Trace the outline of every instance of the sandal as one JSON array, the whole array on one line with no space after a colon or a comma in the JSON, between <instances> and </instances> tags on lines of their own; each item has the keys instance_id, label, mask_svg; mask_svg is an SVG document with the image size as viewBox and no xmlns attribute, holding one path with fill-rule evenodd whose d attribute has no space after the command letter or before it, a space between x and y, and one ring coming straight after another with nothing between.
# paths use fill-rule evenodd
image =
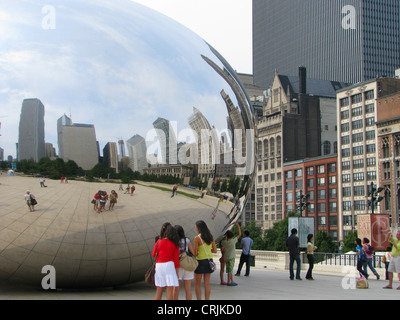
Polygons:
<instances>
[{"instance_id":1,"label":"sandal","mask_svg":"<svg viewBox=\"0 0 400 320\"><path fill-rule=\"evenodd\" d=\"M383 287L383 289L392 289L392 286L386 285L388 286Z\"/></svg>"},{"instance_id":2,"label":"sandal","mask_svg":"<svg viewBox=\"0 0 400 320\"><path fill-rule=\"evenodd\" d=\"M227 283L225 282L221 282L220 285L227 285Z\"/></svg>"}]
</instances>

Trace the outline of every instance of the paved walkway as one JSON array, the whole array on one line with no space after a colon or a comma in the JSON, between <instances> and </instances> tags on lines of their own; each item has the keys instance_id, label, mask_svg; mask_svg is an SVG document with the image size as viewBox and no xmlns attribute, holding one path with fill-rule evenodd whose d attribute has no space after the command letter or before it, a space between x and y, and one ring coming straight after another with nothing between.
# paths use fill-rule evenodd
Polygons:
<instances>
[{"instance_id":1,"label":"paved walkway","mask_svg":"<svg viewBox=\"0 0 400 320\"><path fill-rule=\"evenodd\" d=\"M362 290L355 288L354 274L355 268L350 268L351 275L341 274L332 275L314 273L315 281L299 280L289 281L288 271L279 271L261 267L252 268L251 277L235 277L238 287L219 286L219 270L213 274L211 280L211 300L217 300L238 301L243 300L290 300L294 299L313 300L348 300L359 299L400 300L400 290L392 289L393 290L382 289L388 281L371 279L369 283L371 288ZM46 291L41 289L7 283L0 283L0 299L5 300L75 300L79 299L86 300L154 300L155 289L148 286L142 282L116 287L96 290L65 290ZM62 187L68 187L56 181L48 181L52 188L41 189L37 178L20 178L18 185L10 184L4 173L0 179L2 194L0 200L0 224L11 223L12 221L4 221L12 218L29 218L27 207L23 200L24 191L29 189L41 198L46 197L55 203L60 200L58 191ZM47 214L56 207L64 214L73 214L80 210L78 205L75 210L66 206L49 206L46 210L41 206L38 210L39 214ZM87 212L96 216L88 203L99 185L93 184L84 199ZM71 190L77 186L71 183L66 194L70 197ZM396 277L393 288L397 288L400 284ZM180 293L181 301L185 299L183 288ZM121 210L124 204L122 200L118 204ZM5 245L0 238L0 248ZM31 241L31 237L27 237L27 243ZM74 227L79 228L79 224ZM194 289L192 289L194 299ZM303 278L305 273L303 269Z\"/></svg>"},{"instance_id":2,"label":"paved walkway","mask_svg":"<svg viewBox=\"0 0 400 320\"><path fill-rule=\"evenodd\" d=\"M224 300L229 301L252 300L366 300L374 299L381 300L400 300L400 290L392 289L382 289L388 281L371 279L369 283L370 289L359 289L351 288L351 281L343 280L346 275L330 275L314 274L315 281L301 280L289 280L287 271L273 271L266 269L252 269L250 277L234 277L239 286L234 287L220 286L219 281L219 270L211 276L211 300ZM35 288L5 284L0 284L0 299L47 300L154 300L155 289L148 286L143 282L133 284L114 288L90 290L59 290L47 291ZM183 288L181 288L179 299L184 301L185 297ZM395 280L394 288L398 287L400 283ZM192 285L193 300L195 298L194 289ZM343 287L342 281L348 289Z\"/></svg>"}]
</instances>

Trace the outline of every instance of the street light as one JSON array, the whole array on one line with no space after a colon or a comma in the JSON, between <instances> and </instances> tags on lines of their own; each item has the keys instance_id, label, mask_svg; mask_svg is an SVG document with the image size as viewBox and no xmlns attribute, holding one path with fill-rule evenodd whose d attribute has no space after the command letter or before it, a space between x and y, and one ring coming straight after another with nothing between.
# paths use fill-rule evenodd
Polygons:
<instances>
[{"instance_id":1,"label":"street light","mask_svg":"<svg viewBox=\"0 0 400 320\"><path fill-rule=\"evenodd\" d=\"M378 203L382 201L385 198L380 195L380 193L385 189L381 187L380 186L377 190L373 182L371 182L370 189L368 193L368 195L370 198L368 201L368 207L371 207L372 213L373 214L374 214L374 210Z\"/></svg>"},{"instance_id":2,"label":"street light","mask_svg":"<svg viewBox=\"0 0 400 320\"><path fill-rule=\"evenodd\" d=\"M300 194L297 198L298 203L297 206L297 210L300 214L300 216L302 216L302 212L311 204L308 201L308 200L310 197L310 195L309 194L303 195L302 189L301 191L300 189Z\"/></svg>"}]
</instances>

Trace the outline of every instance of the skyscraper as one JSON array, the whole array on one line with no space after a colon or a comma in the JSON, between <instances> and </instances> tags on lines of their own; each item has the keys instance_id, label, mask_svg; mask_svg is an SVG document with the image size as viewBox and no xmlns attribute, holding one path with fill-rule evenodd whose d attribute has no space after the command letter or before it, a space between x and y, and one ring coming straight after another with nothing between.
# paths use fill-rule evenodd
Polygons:
<instances>
[{"instance_id":1,"label":"skyscraper","mask_svg":"<svg viewBox=\"0 0 400 320\"><path fill-rule=\"evenodd\" d=\"M394 0L253 0L253 65L254 81L258 86L269 87L272 83L275 68L279 73L292 76L296 75L298 66L306 66L309 78L355 83L381 76L394 76L394 72L400 65L400 1Z\"/></svg>"},{"instance_id":2,"label":"skyscraper","mask_svg":"<svg viewBox=\"0 0 400 320\"><path fill-rule=\"evenodd\" d=\"M135 135L125 142L127 142L127 147L129 155L129 166L133 171L137 171L142 173L144 169L148 168L147 153L147 149L145 139L139 135Z\"/></svg>"},{"instance_id":3,"label":"skyscraper","mask_svg":"<svg viewBox=\"0 0 400 320\"><path fill-rule=\"evenodd\" d=\"M95 128L94 125L88 124L73 124L71 119L65 115L57 120L58 139L59 155L64 161L72 160L76 162L78 166L85 170L90 170L98 163L99 157L98 146L96 140Z\"/></svg>"},{"instance_id":4,"label":"skyscraper","mask_svg":"<svg viewBox=\"0 0 400 320\"><path fill-rule=\"evenodd\" d=\"M157 134L160 144L162 160L161 160L163 164L177 164L177 141L175 133L173 128L169 120L159 117L154 121L153 126L157 130Z\"/></svg>"},{"instance_id":5,"label":"skyscraper","mask_svg":"<svg viewBox=\"0 0 400 320\"><path fill-rule=\"evenodd\" d=\"M31 158L37 163L41 158L45 156L45 145L44 122L45 107L39 99L25 99L23 102L21 111L19 127L18 154L18 161Z\"/></svg>"}]
</instances>

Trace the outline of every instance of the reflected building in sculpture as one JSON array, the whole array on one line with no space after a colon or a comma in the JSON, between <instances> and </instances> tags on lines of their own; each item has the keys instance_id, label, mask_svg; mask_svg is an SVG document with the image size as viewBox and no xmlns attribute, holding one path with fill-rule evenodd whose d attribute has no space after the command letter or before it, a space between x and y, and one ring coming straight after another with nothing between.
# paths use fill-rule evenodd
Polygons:
<instances>
[{"instance_id":1,"label":"reflected building in sculpture","mask_svg":"<svg viewBox=\"0 0 400 320\"><path fill-rule=\"evenodd\" d=\"M173 128L169 120L160 117L155 121L153 123L154 128L156 131L159 143L161 155L162 156L157 159L161 160L161 164L177 164L177 141L175 133Z\"/></svg>"},{"instance_id":2,"label":"reflected building in sculpture","mask_svg":"<svg viewBox=\"0 0 400 320\"><path fill-rule=\"evenodd\" d=\"M118 161L118 152L117 143L113 142L108 142L103 149L103 163L105 167L115 169L116 174L117 173L119 172Z\"/></svg>"},{"instance_id":3,"label":"reflected building in sculpture","mask_svg":"<svg viewBox=\"0 0 400 320\"><path fill-rule=\"evenodd\" d=\"M96 137L94 125L90 124L84 124L72 123L72 120L64 114L57 122L59 157L65 161L72 160L80 167L84 170L91 170L99 161L98 145L96 141Z\"/></svg>"},{"instance_id":4,"label":"reflected building in sculpture","mask_svg":"<svg viewBox=\"0 0 400 320\"><path fill-rule=\"evenodd\" d=\"M126 141L129 157L129 166L134 172L137 171L143 174L143 169L148 168L147 153L147 149L145 139L139 135L135 135Z\"/></svg>"},{"instance_id":5,"label":"reflected building in sculpture","mask_svg":"<svg viewBox=\"0 0 400 320\"><path fill-rule=\"evenodd\" d=\"M18 161L33 159L36 163L45 156L45 144L44 121L45 109L43 103L38 99L25 99L23 102L20 117L18 147Z\"/></svg>"}]
</instances>

